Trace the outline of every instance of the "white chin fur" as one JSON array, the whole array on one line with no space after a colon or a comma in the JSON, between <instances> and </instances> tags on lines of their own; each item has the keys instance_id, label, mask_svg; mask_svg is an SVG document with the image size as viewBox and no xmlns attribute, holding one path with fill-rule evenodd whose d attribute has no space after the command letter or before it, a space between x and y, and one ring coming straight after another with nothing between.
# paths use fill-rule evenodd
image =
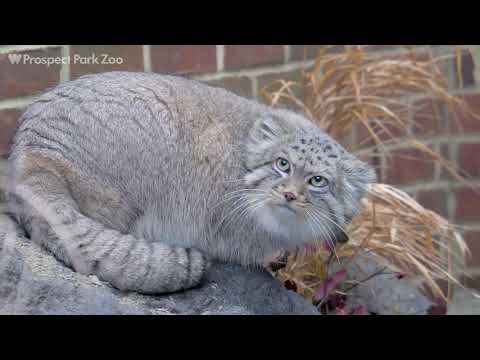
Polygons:
<instances>
[{"instance_id":1,"label":"white chin fur","mask_svg":"<svg viewBox=\"0 0 480 360\"><path fill-rule=\"evenodd\" d=\"M290 210L276 205L266 205L259 209L255 213L258 223L267 231L274 235L286 240L294 245L305 243L311 235L307 228L308 226L305 222L301 220L301 217Z\"/></svg>"}]
</instances>

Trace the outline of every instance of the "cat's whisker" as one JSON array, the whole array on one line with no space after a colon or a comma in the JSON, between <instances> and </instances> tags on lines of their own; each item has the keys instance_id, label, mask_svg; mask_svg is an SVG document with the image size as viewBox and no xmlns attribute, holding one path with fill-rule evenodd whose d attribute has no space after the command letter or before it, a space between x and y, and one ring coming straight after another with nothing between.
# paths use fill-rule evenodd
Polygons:
<instances>
[{"instance_id":1,"label":"cat's whisker","mask_svg":"<svg viewBox=\"0 0 480 360\"><path fill-rule=\"evenodd\" d=\"M330 228L325 224L322 221L316 214L312 213L311 215L313 219L313 220L317 225L320 228L325 230L327 231L324 231L325 240L332 249L337 259L338 262L339 260L335 250L335 246L334 235Z\"/></svg>"},{"instance_id":2,"label":"cat's whisker","mask_svg":"<svg viewBox=\"0 0 480 360\"><path fill-rule=\"evenodd\" d=\"M233 195L239 194L258 193L267 193L268 191L260 189L251 189L245 188L247 189L240 189L228 192L222 195L222 198L227 198Z\"/></svg>"},{"instance_id":3,"label":"cat's whisker","mask_svg":"<svg viewBox=\"0 0 480 360\"><path fill-rule=\"evenodd\" d=\"M326 225L324 226L327 228L329 235L330 244L334 249L335 245L335 233ZM318 221L323 224L323 221L321 220L325 219L329 220L328 217L327 217L320 213L315 213L314 211L314 214L313 214Z\"/></svg>"},{"instance_id":4,"label":"cat's whisker","mask_svg":"<svg viewBox=\"0 0 480 360\"><path fill-rule=\"evenodd\" d=\"M257 198L258 200L259 196L255 194L256 195L241 196L235 200L231 207L233 207L242 202L243 201L244 201L244 205L248 207L249 203L254 203ZM249 200L249 202L246 202L246 200ZM241 211L240 209L239 211Z\"/></svg>"},{"instance_id":5,"label":"cat's whisker","mask_svg":"<svg viewBox=\"0 0 480 360\"><path fill-rule=\"evenodd\" d=\"M212 210L216 208L220 205L224 203L229 201L233 201L232 207L238 200L239 199L244 198L257 196L257 194L252 193L250 194L236 194L224 199L223 199L215 204L209 209Z\"/></svg>"},{"instance_id":6,"label":"cat's whisker","mask_svg":"<svg viewBox=\"0 0 480 360\"><path fill-rule=\"evenodd\" d=\"M335 247L335 240L334 242L335 236L334 234L329 227L322 223L321 219L317 217L320 215L324 216L323 217L323 218L328 219L327 217L322 214L318 213L316 212L319 210L314 209L311 214L318 224L324 226L326 229L328 234L327 241L332 249L335 256L339 264L341 262L340 261L336 252Z\"/></svg>"},{"instance_id":7,"label":"cat's whisker","mask_svg":"<svg viewBox=\"0 0 480 360\"><path fill-rule=\"evenodd\" d=\"M225 194L224 196L228 196L233 194L242 193L268 193L268 191L260 189L242 189L234 191Z\"/></svg>"},{"instance_id":8,"label":"cat's whisker","mask_svg":"<svg viewBox=\"0 0 480 360\"><path fill-rule=\"evenodd\" d=\"M242 204L231 212L231 217L229 216L226 218L230 217L229 221L222 227L227 228L235 219L235 221L240 218L247 212L250 207L254 207L256 205L260 202L264 201L264 198L258 198L251 200L246 203Z\"/></svg>"},{"instance_id":9,"label":"cat's whisker","mask_svg":"<svg viewBox=\"0 0 480 360\"><path fill-rule=\"evenodd\" d=\"M327 227L322 224L311 215L310 215L313 221L317 228L318 228L319 232L327 243L333 250L333 254L334 254L338 262L339 262L339 259L336 253L335 248L336 247L332 246L333 241L331 239L331 235L327 232L326 232L322 229L327 229L328 232L328 227Z\"/></svg>"},{"instance_id":10,"label":"cat's whisker","mask_svg":"<svg viewBox=\"0 0 480 360\"><path fill-rule=\"evenodd\" d=\"M258 197L253 198L255 199L249 199L244 203L241 202L238 206L235 207L226 214L219 222L218 229L222 228L223 224L228 218L232 216L237 212L242 210L244 208L243 207L247 206L251 203L256 203L254 202L258 201ZM241 198L238 200L246 200L242 198Z\"/></svg>"},{"instance_id":11,"label":"cat's whisker","mask_svg":"<svg viewBox=\"0 0 480 360\"><path fill-rule=\"evenodd\" d=\"M227 200L238 197L250 195L259 195L268 194L268 192L263 190L249 189L241 189L243 190L239 190L228 193L224 195L222 201Z\"/></svg>"},{"instance_id":12,"label":"cat's whisker","mask_svg":"<svg viewBox=\"0 0 480 360\"><path fill-rule=\"evenodd\" d=\"M319 229L319 233L321 233L317 235L317 233L314 228L311 222L312 220L312 216L307 210L306 214L307 218L307 223L309 226L311 230L314 241L317 242L318 240L319 239L324 237L323 230Z\"/></svg>"},{"instance_id":13,"label":"cat's whisker","mask_svg":"<svg viewBox=\"0 0 480 360\"><path fill-rule=\"evenodd\" d=\"M232 218L229 222L229 223L224 226L226 227L234 220L241 219L245 220L244 214L245 215L248 211L252 212L252 213L263 205L265 201L266 200L261 198L256 202L254 202L249 204L240 212L236 218Z\"/></svg>"},{"instance_id":14,"label":"cat's whisker","mask_svg":"<svg viewBox=\"0 0 480 360\"><path fill-rule=\"evenodd\" d=\"M329 221L333 224L339 229L346 235L348 235L348 234L344 228L336 222L333 220L328 216L322 213L320 210L316 209L316 213L328 221ZM330 212L329 213L329 214L334 215L334 213Z\"/></svg>"}]
</instances>

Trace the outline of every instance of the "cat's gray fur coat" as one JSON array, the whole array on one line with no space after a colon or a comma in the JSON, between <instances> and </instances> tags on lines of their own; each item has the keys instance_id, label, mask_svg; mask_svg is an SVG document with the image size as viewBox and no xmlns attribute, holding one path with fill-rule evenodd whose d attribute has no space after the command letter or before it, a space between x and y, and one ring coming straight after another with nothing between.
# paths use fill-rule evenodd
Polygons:
<instances>
[{"instance_id":1,"label":"cat's gray fur coat","mask_svg":"<svg viewBox=\"0 0 480 360\"><path fill-rule=\"evenodd\" d=\"M302 116L286 110L274 109L237 96L225 90L178 77L142 73L112 72L98 75L89 75L61 85L37 98L23 115L14 139L10 160L8 199L10 210L34 240L42 244L66 264L83 274L93 274L120 289L149 293L169 292L192 287L199 283L207 270L210 258L250 265L260 263L278 250L294 248L304 243L343 237L342 230L356 213L367 185L375 179L372 169L352 156L311 122ZM290 173L281 173L275 165L278 158L288 158L291 168ZM320 174L319 188L311 188L308 176ZM286 204L282 196L288 191L298 200Z\"/></svg>"}]
</instances>

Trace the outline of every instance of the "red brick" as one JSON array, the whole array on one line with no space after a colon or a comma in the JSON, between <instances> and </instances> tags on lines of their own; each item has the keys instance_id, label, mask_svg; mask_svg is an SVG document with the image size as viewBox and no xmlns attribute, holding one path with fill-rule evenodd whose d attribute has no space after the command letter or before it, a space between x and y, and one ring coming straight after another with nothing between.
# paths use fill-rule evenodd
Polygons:
<instances>
[{"instance_id":1,"label":"red brick","mask_svg":"<svg viewBox=\"0 0 480 360\"><path fill-rule=\"evenodd\" d=\"M415 183L419 181L429 181L433 179L434 168L434 164L430 157L419 150L413 149L404 149L402 150L393 151L391 159L388 165L387 174L387 183L395 185L402 185Z\"/></svg>"},{"instance_id":2,"label":"red brick","mask_svg":"<svg viewBox=\"0 0 480 360\"><path fill-rule=\"evenodd\" d=\"M356 155L360 160L365 162L368 163L375 168L378 167L378 157L372 152L368 153L364 153L357 155ZM356 149L352 147L354 151Z\"/></svg>"},{"instance_id":3,"label":"red brick","mask_svg":"<svg viewBox=\"0 0 480 360\"><path fill-rule=\"evenodd\" d=\"M468 278L465 276L461 281L464 286L470 289L474 289L475 290L480 291L480 276L473 276L472 278Z\"/></svg>"},{"instance_id":4,"label":"red brick","mask_svg":"<svg viewBox=\"0 0 480 360\"><path fill-rule=\"evenodd\" d=\"M447 206L447 193L444 191L438 190L440 191L434 191L425 190L417 192L417 200L421 205L429 210L433 211L440 215L444 217L448 217Z\"/></svg>"},{"instance_id":5,"label":"red brick","mask_svg":"<svg viewBox=\"0 0 480 360\"><path fill-rule=\"evenodd\" d=\"M319 51L326 45L291 45L290 48L290 56L291 60L295 61L299 61L316 58L319 53Z\"/></svg>"},{"instance_id":6,"label":"red brick","mask_svg":"<svg viewBox=\"0 0 480 360\"><path fill-rule=\"evenodd\" d=\"M21 114L21 111L16 109L5 109L0 111L0 155L7 155L10 147L10 142L13 136L14 132L16 128L17 122Z\"/></svg>"},{"instance_id":7,"label":"red brick","mask_svg":"<svg viewBox=\"0 0 480 360\"><path fill-rule=\"evenodd\" d=\"M461 126L461 129L458 128L456 121L453 114L449 114L449 118L451 125L451 132L455 133L462 132L466 133L475 132L480 132L480 93L474 93L470 94L465 94L464 98L467 105L472 112L478 116L474 117L473 115L463 114L458 114L458 120Z\"/></svg>"},{"instance_id":8,"label":"red brick","mask_svg":"<svg viewBox=\"0 0 480 360\"><path fill-rule=\"evenodd\" d=\"M469 176L476 177L480 177L480 143L476 144L463 144L459 145L458 156L459 165L460 169L466 172Z\"/></svg>"},{"instance_id":9,"label":"red brick","mask_svg":"<svg viewBox=\"0 0 480 360\"><path fill-rule=\"evenodd\" d=\"M384 129L373 125L375 124L372 120L368 125L372 128L375 134L381 142L386 142L392 139L396 139L403 138L407 135L406 131L398 126L398 125L391 122L383 122ZM357 133L358 145L360 148L364 148L373 146L377 145L377 143L372 135L365 125L359 122L357 126Z\"/></svg>"},{"instance_id":10,"label":"red brick","mask_svg":"<svg viewBox=\"0 0 480 360\"><path fill-rule=\"evenodd\" d=\"M466 231L463 235L465 241L470 250L470 254L466 260L467 267L471 269L480 268L480 231ZM469 288L473 289L480 290L480 276L475 276L469 277L465 276L462 283Z\"/></svg>"},{"instance_id":11,"label":"red brick","mask_svg":"<svg viewBox=\"0 0 480 360\"><path fill-rule=\"evenodd\" d=\"M301 82L301 70L295 70L290 72L282 73L277 73L262 75L257 77L257 85L258 83L257 92L260 98L262 97L262 93L268 87L269 90L278 90L281 86L278 82L276 85L272 85L276 82L282 80L288 82L294 82L298 84ZM304 100L302 92L300 86L292 86L291 88L295 96L299 97L302 101Z\"/></svg>"},{"instance_id":12,"label":"red brick","mask_svg":"<svg viewBox=\"0 0 480 360\"><path fill-rule=\"evenodd\" d=\"M462 235L466 243L470 250L471 254L467 259L467 267L480 267L480 231L468 231Z\"/></svg>"},{"instance_id":13,"label":"red brick","mask_svg":"<svg viewBox=\"0 0 480 360\"><path fill-rule=\"evenodd\" d=\"M458 222L480 222L480 192L474 190L469 188L463 188L455 190L456 203L455 216L455 220Z\"/></svg>"},{"instance_id":14,"label":"red brick","mask_svg":"<svg viewBox=\"0 0 480 360\"><path fill-rule=\"evenodd\" d=\"M295 61L299 61L312 59L316 58L321 50L325 48L326 45L290 45L290 56L291 60ZM333 53L338 53L345 50L345 45L336 45L329 49L326 53L330 54Z\"/></svg>"},{"instance_id":15,"label":"red brick","mask_svg":"<svg viewBox=\"0 0 480 360\"><path fill-rule=\"evenodd\" d=\"M225 45L225 53L224 64L226 70L237 69L246 67L270 64L276 64L283 63L284 57L283 45Z\"/></svg>"},{"instance_id":16,"label":"red brick","mask_svg":"<svg viewBox=\"0 0 480 360\"><path fill-rule=\"evenodd\" d=\"M74 79L83 75L93 73L98 73L110 71L143 71L144 67L143 62L143 51L141 45L72 45L70 51L70 66L71 78ZM90 57L93 61L87 61Z\"/></svg>"},{"instance_id":17,"label":"red brick","mask_svg":"<svg viewBox=\"0 0 480 360\"><path fill-rule=\"evenodd\" d=\"M440 154L445 160L450 161L451 161L450 150L451 152L451 145L448 143L444 143L440 144ZM453 178L450 172L444 167L440 165L441 166L440 175L440 179L445 180L452 180Z\"/></svg>"},{"instance_id":18,"label":"red brick","mask_svg":"<svg viewBox=\"0 0 480 360\"><path fill-rule=\"evenodd\" d=\"M249 98L253 97L252 86L252 81L247 77L243 77L232 76L230 77L226 77L220 80L213 80L208 82L209 85L217 87L221 87L231 91L237 95Z\"/></svg>"},{"instance_id":19,"label":"red brick","mask_svg":"<svg viewBox=\"0 0 480 360\"><path fill-rule=\"evenodd\" d=\"M383 142L387 142L393 139L398 139L406 137L407 133L406 129L402 128L394 119L386 118L380 120L385 129L377 125L377 121L369 121L368 124L373 130L378 139ZM361 121L357 121L354 125L354 130L356 134L357 143L355 147L360 149L367 148L377 145L377 143L368 129ZM403 121L407 121L408 117L408 107L405 105L399 106L395 104L389 104L387 107L389 111L393 112L395 114ZM374 118L374 114L369 117L367 113L367 118Z\"/></svg>"},{"instance_id":20,"label":"red brick","mask_svg":"<svg viewBox=\"0 0 480 360\"><path fill-rule=\"evenodd\" d=\"M412 122L413 120L412 129L413 133L418 136L429 136L442 133L445 131L445 109L443 104L439 101L431 99L425 99L415 103L413 106Z\"/></svg>"},{"instance_id":21,"label":"red brick","mask_svg":"<svg viewBox=\"0 0 480 360\"><path fill-rule=\"evenodd\" d=\"M202 73L216 71L216 45L152 45L151 52L152 70L158 73L179 74Z\"/></svg>"},{"instance_id":22,"label":"red brick","mask_svg":"<svg viewBox=\"0 0 480 360\"><path fill-rule=\"evenodd\" d=\"M17 54L23 55L19 64L12 64L9 58L9 54L0 54L0 99L4 98L33 95L45 89L53 86L59 83L61 65L57 64L49 65L40 63L40 64L27 60L26 56L33 58L42 58L51 57L60 58L60 49L54 48L42 50L15 52L10 54Z\"/></svg>"}]
</instances>

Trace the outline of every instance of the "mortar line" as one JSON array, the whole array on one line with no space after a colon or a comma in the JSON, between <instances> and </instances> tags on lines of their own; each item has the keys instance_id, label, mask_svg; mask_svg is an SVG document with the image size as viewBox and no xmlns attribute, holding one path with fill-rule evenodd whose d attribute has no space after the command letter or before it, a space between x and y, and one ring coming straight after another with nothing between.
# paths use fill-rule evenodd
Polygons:
<instances>
[{"instance_id":1,"label":"mortar line","mask_svg":"<svg viewBox=\"0 0 480 360\"><path fill-rule=\"evenodd\" d=\"M284 64L286 64L290 62L291 56L291 49L290 45L283 45L284 57Z\"/></svg>"},{"instance_id":2,"label":"mortar line","mask_svg":"<svg viewBox=\"0 0 480 360\"><path fill-rule=\"evenodd\" d=\"M193 79L200 81L207 81L220 80L225 77L239 77L244 76L248 77L253 76L257 76L283 73L298 70L306 67L310 67L315 63L312 61L300 61L298 62L294 62L287 64L281 64L259 67L248 69L241 69L232 71L228 71L224 70L220 72L214 73L210 73L192 76L192 80Z\"/></svg>"},{"instance_id":3,"label":"mortar line","mask_svg":"<svg viewBox=\"0 0 480 360\"><path fill-rule=\"evenodd\" d=\"M425 182L408 185L402 185L394 184L392 185L406 192L423 191L438 191L442 190L451 191L453 190L471 187L480 187L480 179L468 179L464 182L460 182L444 180L440 181L432 182Z\"/></svg>"},{"instance_id":4,"label":"mortar line","mask_svg":"<svg viewBox=\"0 0 480 360\"><path fill-rule=\"evenodd\" d=\"M143 45L142 48L143 61L144 69L145 72L152 72L152 68L151 51L151 45Z\"/></svg>"},{"instance_id":5,"label":"mortar line","mask_svg":"<svg viewBox=\"0 0 480 360\"><path fill-rule=\"evenodd\" d=\"M60 71L60 83L65 82L70 80L70 73L71 75L70 68L70 61L65 62L67 63L62 63ZM61 49L61 57L64 58L68 58L70 55L70 49L71 45L63 45Z\"/></svg>"},{"instance_id":6,"label":"mortar line","mask_svg":"<svg viewBox=\"0 0 480 360\"><path fill-rule=\"evenodd\" d=\"M5 45L0 47L0 54L4 54L19 51L40 50L44 49L53 48L58 48L64 45Z\"/></svg>"},{"instance_id":7,"label":"mortar line","mask_svg":"<svg viewBox=\"0 0 480 360\"><path fill-rule=\"evenodd\" d=\"M33 100L38 96L36 95L31 95L31 96L12 98L0 100L0 110L9 109L18 109L23 108L27 106L33 102Z\"/></svg>"},{"instance_id":8,"label":"mortar line","mask_svg":"<svg viewBox=\"0 0 480 360\"><path fill-rule=\"evenodd\" d=\"M217 72L223 72L224 70L225 49L225 45L216 45L216 58L217 68Z\"/></svg>"}]
</instances>

